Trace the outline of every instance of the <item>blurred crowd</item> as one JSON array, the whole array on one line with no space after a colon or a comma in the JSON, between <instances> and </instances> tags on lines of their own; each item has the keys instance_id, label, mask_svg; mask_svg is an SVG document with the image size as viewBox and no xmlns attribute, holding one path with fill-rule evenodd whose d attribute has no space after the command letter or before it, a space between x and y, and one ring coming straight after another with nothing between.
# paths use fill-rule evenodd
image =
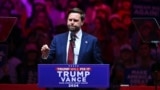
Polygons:
<instances>
[{"instance_id":1,"label":"blurred crowd","mask_svg":"<svg viewBox=\"0 0 160 90\"><path fill-rule=\"evenodd\" d=\"M139 26L139 30L142 35L140 36L132 21L131 10L131 0L0 0L0 17L17 17L17 21L12 30L6 42L1 42L0 45L7 45L7 52L5 56L2 48L0 48L0 83L18 83L22 84L33 83L37 83L37 64L40 63L41 56L40 49L43 44L47 44L49 45L53 37L57 34L62 33L67 31L66 20L66 14L68 10L74 7L78 7L85 11L86 15L85 23L83 27L82 27L84 31L93 35L97 37L100 43L100 47L102 51L102 55L104 59L103 63L110 64L111 68L110 80L111 86L116 87L116 85L125 84L125 73L126 69L135 68L145 69L150 72L151 79L145 82L134 83L137 85L155 85L154 78L160 80L160 72L155 74L159 75L158 79L155 77L154 72L155 70L159 71L159 67L158 69L154 67L160 57L158 56L160 52L159 44L155 45L148 43L142 42L145 40L150 40L150 33L154 26L152 22L145 22ZM1 61L4 60L4 62Z\"/></svg>"}]
</instances>

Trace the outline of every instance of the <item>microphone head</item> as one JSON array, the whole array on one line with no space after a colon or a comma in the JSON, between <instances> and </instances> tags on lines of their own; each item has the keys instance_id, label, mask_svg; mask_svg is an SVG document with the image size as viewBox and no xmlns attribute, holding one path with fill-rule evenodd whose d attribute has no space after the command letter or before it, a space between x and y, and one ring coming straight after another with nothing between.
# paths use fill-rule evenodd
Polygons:
<instances>
[{"instance_id":1,"label":"microphone head","mask_svg":"<svg viewBox=\"0 0 160 90\"><path fill-rule=\"evenodd\" d=\"M74 32L71 32L70 37L71 37L71 41L75 41L76 40L76 36Z\"/></svg>"}]
</instances>

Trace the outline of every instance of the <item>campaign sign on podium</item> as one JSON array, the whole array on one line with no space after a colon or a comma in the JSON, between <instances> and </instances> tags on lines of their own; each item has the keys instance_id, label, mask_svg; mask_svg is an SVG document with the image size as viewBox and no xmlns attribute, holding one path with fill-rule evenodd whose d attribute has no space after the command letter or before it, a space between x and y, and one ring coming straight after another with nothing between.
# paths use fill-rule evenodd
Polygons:
<instances>
[{"instance_id":1,"label":"campaign sign on podium","mask_svg":"<svg viewBox=\"0 0 160 90\"><path fill-rule=\"evenodd\" d=\"M67 64L39 64L38 67L38 86L40 87L57 88L55 87L66 88L72 87L89 88L104 88L109 87L109 78L110 74L109 69L109 64L79 64L75 65Z\"/></svg>"}]
</instances>

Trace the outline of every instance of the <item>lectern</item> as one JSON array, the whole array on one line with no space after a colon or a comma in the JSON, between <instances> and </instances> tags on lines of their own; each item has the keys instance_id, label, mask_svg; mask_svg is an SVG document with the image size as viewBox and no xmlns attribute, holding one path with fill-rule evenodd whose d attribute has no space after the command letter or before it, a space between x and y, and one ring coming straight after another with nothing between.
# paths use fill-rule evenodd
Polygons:
<instances>
[{"instance_id":1,"label":"lectern","mask_svg":"<svg viewBox=\"0 0 160 90\"><path fill-rule=\"evenodd\" d=\"M109 77L110 75L109 64L75 64L77 65L69 64L39 64L38 67L38 85L39 87L54 88L68 88L72 87L77 88L105 88L109 87Z\"/></svg>"}]
</instances>

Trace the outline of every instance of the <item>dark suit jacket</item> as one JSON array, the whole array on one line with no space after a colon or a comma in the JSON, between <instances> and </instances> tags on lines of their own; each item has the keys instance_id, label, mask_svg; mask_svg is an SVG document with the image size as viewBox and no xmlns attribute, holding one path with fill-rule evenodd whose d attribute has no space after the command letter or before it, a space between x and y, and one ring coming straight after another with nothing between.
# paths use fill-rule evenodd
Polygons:
<instances>
[{"instance_id":1,"label":"dark suit jacket","mask_svg":"<svg viewBox=\"0 0 160 90\"><path fill-rule=\"evenodd\" d=\"M82 36L80 48L78 59L77 65L78 64L98 64L102 63L101 53L99 47L98 48L98 43L97 38L84 32L82 32ZM53 39L50 46L50 51L47 61L48 59L49 63L52 63L53 60L55 60L54 63L57 64L66 64L66 57L67 53L66 52L67 45L68 33L70 32L66 32L66 33L56 35Z\"/></svg>"}]
</instances>

